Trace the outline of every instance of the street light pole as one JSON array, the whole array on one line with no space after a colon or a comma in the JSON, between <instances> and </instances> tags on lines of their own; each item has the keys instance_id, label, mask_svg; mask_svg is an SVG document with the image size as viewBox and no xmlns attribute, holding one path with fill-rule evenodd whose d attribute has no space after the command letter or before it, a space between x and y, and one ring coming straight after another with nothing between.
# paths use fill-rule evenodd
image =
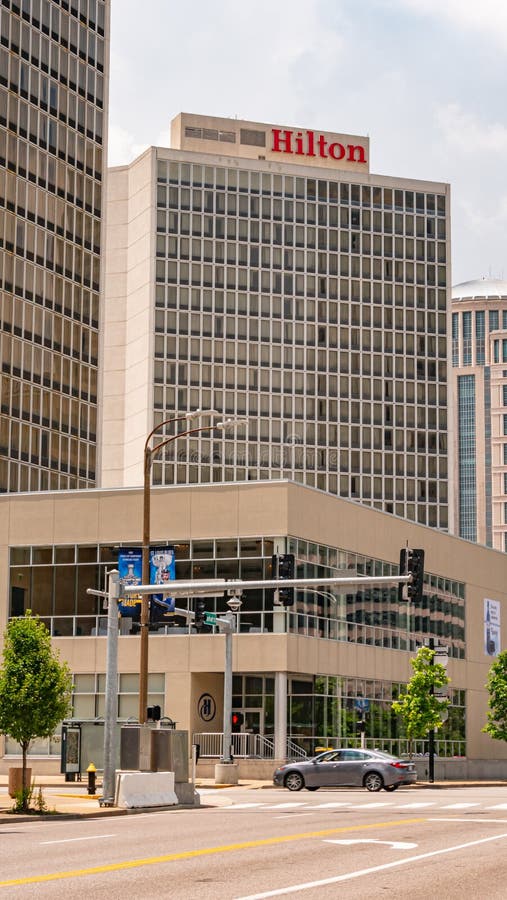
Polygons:
<instances>
[{"instance_id":1,"label":"street light pole","mask_svg":"<svg viewBox=\"0 0 507 900\"><path fill-rule=\"evenodd\" d=\"M241 421L240 419L229 419L215 423L211 423L181 431L163 440L151 447L150 444L153 437L160 428L183 421L190 422L194 419L204 416L216 416L221 414L214 410L197 411L163 421L153 428L146 439L144 448L143 469L143 524L142 547L142 585L150 584L149 558L150 544L151 494L151 472L153 457L164 447L180 438L189 436L196 433L216 429L224 429ZM140 630L140 666L139 689L139 723L144 724L147 719L148 673L149 599L149 595L143 593L141 603Z\"/></svg>"}]
</instances>

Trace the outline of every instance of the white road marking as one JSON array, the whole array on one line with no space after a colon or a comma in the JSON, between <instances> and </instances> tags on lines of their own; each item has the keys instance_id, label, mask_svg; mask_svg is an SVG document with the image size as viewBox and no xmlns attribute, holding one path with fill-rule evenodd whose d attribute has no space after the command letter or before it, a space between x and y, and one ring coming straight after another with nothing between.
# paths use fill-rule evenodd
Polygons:
<instances>
[{"instance_id":1,"label":"white road marking","mask_svg":"<svg viewBox=\"0 0 507 900\"><path fill-rule=\"evenodd\" d=\"M292 819L296 817L312 816L314 814L310 812L304 812L300 813L294 812L295 813L290 813L286 815L276 816L272 817L275 819L283 819L290 818Z\"/></svg>"},{"instance_id":2,"label":"white road marking","mask_svg":"<svg viewBox=\"0 0 507 900\"><path fill-rule=\"evenodd\" d=\"M373 839L328 839L323 841L325 843L344 845L365 844L373 844L386 845L393 849L401 850L402 849L413 849L417 847L417 843L390 841L385 841Z\"/></svg>"},{"instance_id":3,"label":"white road marking","mask_svg":"<svg viewBox=\"0 0 507 900\"><path fill-rule=\"evenodd\" d=\"M412 802L414 803L401 804L396 806L396 809L411 809L422 808L436 805L434 802Z\"/></svg>"},{"instance_id":4,"label":"white road marking","mask_svg":"<svg viewBox=\"0 0 507 900\"><path fill-rule=\"evenodd\" d=\"M479 803L472 803L465 802L461 803L458 803L446 805L440 807L445 810L454 809L463 809L472 807L476 807L480 805Z\"/></svg>"},{"instance_id":5,"label":"white road marking","mask_svg":"<svg viewBox=\"0 0 507 900\"><path fill-rule=\"evenodd\" d=\"M290 803L284 803L273 805L263 807L268 810L275 810L298 808L307 805L303 802L294 802Z\"/></svg>"},{"instance_id":6,"label":"white road marking","mask_svg":"<svg viewBox=\"0 0 507 900\"><path fill-rule=\"evenodd\" d=\"M283 888L238 898L235 900L263 900L277 896L288 895L313 888L334 884L393 868L465 849L494 841L502 840L507 838L507 833L493 836L462 844L436 850L383 864L366 869L357 870L349 873L316 881L298 884Z\"/></svg>"},{"instance_id":7,"label":"white road marking","mask_svg":"<svg viewBox=\"0 0 507 900\"><path fill-rule=\"evenodd\" d=\"M79 837L70 839L66 839L46 841L40 842L42 844L52 844L73 842L87 840L100 840L104 838L110 838L118 836L114 834L98 834L96 835Z\"/></svg>"},{"instance_id":8,"label":"white road marking","mask_svg":"<svg viewBox=\"0 0 507 900\"><path fill-rule=\"evenodd\" d=\"M395 804L387 802L365 802L355 805L351 805L350 808L354 810L358 810L391 807Z\"/></svg>"},{"instance_id":9,"label":"white road marking","mask_svg":"<svg viewBox=\"0 0 507 900\"><path fill-rule=\"evenodd\" d=\"M229 809L235 809L233 810L242 809L246 809L259 807L265 805L259 802L253 802L249 803L244 803L234 804ZM226 806L225 809L228 809Z\"/></svg>"},{"instance_id":10,"label":"white road marking","mask_svg":"<svg viewBox=\"0 0 507 900\"><path fill-rule=\"evenodd\" d=\"M307 807L310 809L329 809L334 808L345 807L350 804L343 802L329 802Z\"/></svg>"},{"instance_id":11,"label":"white road marking","mask_svg":"<svg viewBox=\"0 0 507 900\"><path fill-rule=\"evenodd\" d=\"M492 810L507 810L507 803L503 804L498 804L493 806L487 807L485 808Z\"/></svg>"}]
</instances>

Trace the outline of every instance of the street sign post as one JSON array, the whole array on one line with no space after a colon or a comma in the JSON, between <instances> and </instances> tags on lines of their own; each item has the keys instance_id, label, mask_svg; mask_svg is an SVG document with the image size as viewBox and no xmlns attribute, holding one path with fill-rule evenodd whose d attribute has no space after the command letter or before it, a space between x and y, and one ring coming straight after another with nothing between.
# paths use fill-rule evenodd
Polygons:
<instances>
[{"instance_id":1,"label":"street sign post","mask_svg":"<svg viewBox=\"0 0 507 900\"><path fill-rule=\"evenodd\" d=\"M209 625L216 625L217 621L217 614L212 612L206 612L204 616L204 624Z\"/></svg>"}]
</instances>

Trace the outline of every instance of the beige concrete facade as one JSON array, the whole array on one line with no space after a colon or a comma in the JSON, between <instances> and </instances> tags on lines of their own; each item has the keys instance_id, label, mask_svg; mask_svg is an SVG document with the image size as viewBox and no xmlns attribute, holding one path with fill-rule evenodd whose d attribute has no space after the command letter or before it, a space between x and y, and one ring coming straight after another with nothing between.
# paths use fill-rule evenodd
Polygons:
<instances>
[{"instance_id":1,"label":"beige concrete facade","mask_svg":"<svg viewBox=\"0 0 507 900\"><path fill-rule=\"evenodd\" d=\"M217 142L222 154L244 159L260 159L278 163L282 165L304 163L329 170L369 173L369 139L364 136L348 135L284 125L277 125L240 120L181 113L171 121L171 146L175 149L200 153L217 154Z\"/></svg>"},{"instance_id":2,"label":"beige concrete facade","mask_svg":"<svg viewBox=\"0 0 507 900\"><path fill-rule=\"evenodd\" d=\"M275 482L187 488L160 488L152 490L152 542L261 536L280 537L290 536L355 552L396 564L401 546L423 547L426 554L425 571L443 578L465 583L465 659L450 658L448 670L453 687L466 691L467 757L472 760L507 759L507 747L480 732L486 720L487 696L484 686L492 659L484 653L484 598L498 600L501 613L501 648L507 641L507 575L505 555L293 483ZM0 595L3 599L2 619L5 624L8 614L10 548L29 545L67 545L99 542L128 545L139 541L142 511L142 491L128 489L0 497ZM235 634L232 666L235 672L263 674L282 673L355 677L405 682L410 676L410 652L291 633ZM224 637L220 635L151 635L149 642L149 671L165 674L165 713L190 731L222 731L222 681L224 665ZM106 672L106 639L102 637L60 637L53 640L74 674ZM119 638L119 673L137 673L139 664L139 639L133 635ZM203 692L211 692L217 701L216 716L204 729L198 715L197 701ZM1 769L9 762L4 758Z\"/></svg>"}]
</instances>

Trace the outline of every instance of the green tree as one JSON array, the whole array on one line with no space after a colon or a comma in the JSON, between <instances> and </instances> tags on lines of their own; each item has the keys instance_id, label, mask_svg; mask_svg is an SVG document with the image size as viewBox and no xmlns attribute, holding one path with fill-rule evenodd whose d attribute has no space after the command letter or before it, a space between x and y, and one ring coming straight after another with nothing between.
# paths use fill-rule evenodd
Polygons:
<instances>
[{"instance_id":1,"label":"green tree","mask_svg":"<svg viewBox=\"0 0 507 900\"><path fill-rule=\"evenodd\" d=\"M27 753L33 739L51 736L59 723L69 713L72 688L72 679L67 663L60 662L58 653L52 649L50 635L45 625L28 610L25 617L11 619L7 626L3 651L3 664L0 670L0 732L10 736L21 745L22 754L23 812L27 809L29 801L27 778Z\"/></svg>"},{"instance_id":2,"label":"green tree","mask_svg":"<svg viewBox=\"0 0 507 900\"><path fill-rule=\"evenodd\" d=\"M494 739L507 741L507 651L502 651L490 668L486 685L489 694L487 722L482 731L487 733Z\"/></svg>"},{"instance_id":3,"label":"green tree","mask_svg":"<svg viewBox=\"0 0 507 900\"><path fill-rule=\"evenodd\" d=\"M450 682L444 666L433 663L435 651L427 647L420 647L411 663L413 674L405 690L401 692L397 700L392 702L392 708L403 720L409 745L409 753L412 758L414 739L424 739L430 730L438 730L443 726L442 713L448 708L449 700L437 697L433 692L444 687Z\"/></svg>"}]
</instances>

